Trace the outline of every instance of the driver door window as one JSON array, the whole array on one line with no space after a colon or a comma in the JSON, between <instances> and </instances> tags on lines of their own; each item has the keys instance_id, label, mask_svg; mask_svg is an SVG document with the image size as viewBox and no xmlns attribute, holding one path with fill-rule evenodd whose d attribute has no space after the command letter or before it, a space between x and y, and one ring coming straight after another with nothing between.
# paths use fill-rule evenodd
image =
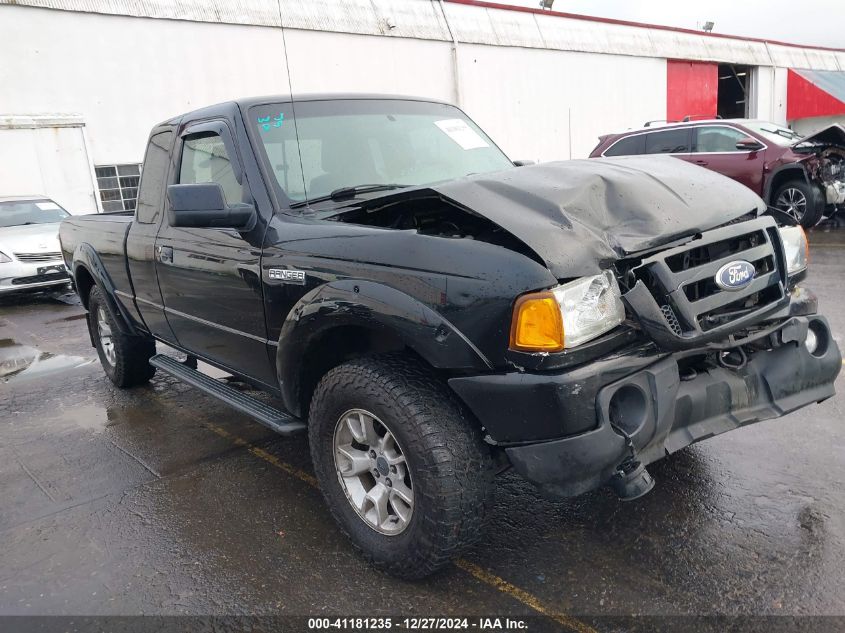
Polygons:
<instances>
[{"instance_id":1,"label":"driver door window","mask_svg":"<svg viewBox=\"0 0 845 633\"><path fill-rule=\"evenodd\" d=\"M229 205L243 202L243 186L238 182L223 140L219 135L211 133L186 137L184 141L179 178L179 184L218 183L222 187L226 201Z\"/></svg>"},{"instance_id":2,"label":"driver door window","mask_svg":"<svg viewBox=\"0 0 845 633\"><path fill-rule=\"evenodd\" d=\"M737 149L736 145L738 141L748 137L749 135L733 128L718 126L704 126L696 129L696 137L693 149L693 152L700 153L725 153L743 151Z\"/></svg>"}]
</instances>

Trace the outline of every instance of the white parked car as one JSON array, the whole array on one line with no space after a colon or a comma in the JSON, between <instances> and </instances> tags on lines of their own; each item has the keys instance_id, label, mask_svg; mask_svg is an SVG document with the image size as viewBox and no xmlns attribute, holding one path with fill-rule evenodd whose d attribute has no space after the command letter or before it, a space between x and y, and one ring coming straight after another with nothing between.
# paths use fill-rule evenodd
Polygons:
<instances>
[{"instance_id":1,"label":"white parked car","mask_svg":"<svg viewBox=\"0 0 845 633\"><path fill-rule=\"evenodd\" d=\"M70 280L62 257L58 236L59 223L71 215L53 201L43 196L16 196L12 197L0 197L0 295L18 291L68 284Z\"/></svg>"}]
</instances>

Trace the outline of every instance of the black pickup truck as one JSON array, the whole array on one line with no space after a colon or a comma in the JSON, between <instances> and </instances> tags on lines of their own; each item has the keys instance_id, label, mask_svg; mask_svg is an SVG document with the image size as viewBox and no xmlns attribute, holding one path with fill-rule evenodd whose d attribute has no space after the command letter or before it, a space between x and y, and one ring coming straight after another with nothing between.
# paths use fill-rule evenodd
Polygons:
<instances>
[{"instance_id":1,"label":"black pickup truck","mask_svg":"<svg viewBox=\"0 0 845 633\"><path fill-rule=\"evenodd\" d=\"M446 103L362 94L240 100L201 109L155 126L148 141L136 213L75 217L61 224L63 255L88 314L89 333L108 377L120 388L141 385L158 369L176 376L283 434L308 431L314 469L331 512L354 544L379 568L408 579L432 573L479 537L491 505L495 474L511 467L550 496L573 496L608 484L624 499L637 498L654 486L645 466L699 440L830 398L842 361L814 295L797 284L807 271L807 241L800 226L780 226L759 197L730 179L670 157L637 157L516 165L461 110ZM274 406L197 371L198 358L273 396ZM157 341L188 356L156 354Z\"/></svg>"}]
</instances>

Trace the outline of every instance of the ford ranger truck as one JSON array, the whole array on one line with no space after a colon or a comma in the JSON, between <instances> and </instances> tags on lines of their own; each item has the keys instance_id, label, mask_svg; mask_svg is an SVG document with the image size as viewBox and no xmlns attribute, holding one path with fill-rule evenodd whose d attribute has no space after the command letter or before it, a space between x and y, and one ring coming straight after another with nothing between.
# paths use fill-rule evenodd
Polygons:
<instances>
[{"instance_id":1,"label":"ford ranger truck","mask_svg":"<svg viewBox=\"0 0 845 633\"><path fill-rule=\"evenodd\" d=\"M655 485L647 466L697 441L828 399L843 362L813 293L799 285L808 265L807 240L800 226L780 226L757 195L729 178L670 157L628 157L516 166L474 122L453 105L420 99L361 95L244 99L201 109L158 124L150 133L135 213L72 217L60 225L62 252L88 316L88 328L105 372L118 388L142 385L160 369L283 434L307 432L314 471L332 515L353 544L378 568L405 579L430 575L479 538L492 507L495 475L510 467L549 496L569 497L609 485L625 500L640 497ZM197 358L272 396L273 406L196 370Z\"/></svg>"}]
</instances>

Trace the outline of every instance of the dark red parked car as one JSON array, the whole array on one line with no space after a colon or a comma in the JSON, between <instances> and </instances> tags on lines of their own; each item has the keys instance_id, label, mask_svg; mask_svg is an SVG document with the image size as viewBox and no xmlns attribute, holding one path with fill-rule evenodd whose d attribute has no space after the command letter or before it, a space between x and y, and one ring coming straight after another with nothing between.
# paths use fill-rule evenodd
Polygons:
<instances>
[{"instance_id":1,"label":"dark red parked car","mask_svg":"<svg viewBox=\"0 0 845 633\"><path fill-rule=\"evenodd\" d=\"M749 187L769 204L790 214L806 227L814 226L824 215L830 215L845 204L845 127L833 125L804 138L790 129L765 121L742 119L710 119L668 124L602 136L590 156L595 157L647 154L669 154L713 170L736 180Z\"/></svg>"}]
</instances>

